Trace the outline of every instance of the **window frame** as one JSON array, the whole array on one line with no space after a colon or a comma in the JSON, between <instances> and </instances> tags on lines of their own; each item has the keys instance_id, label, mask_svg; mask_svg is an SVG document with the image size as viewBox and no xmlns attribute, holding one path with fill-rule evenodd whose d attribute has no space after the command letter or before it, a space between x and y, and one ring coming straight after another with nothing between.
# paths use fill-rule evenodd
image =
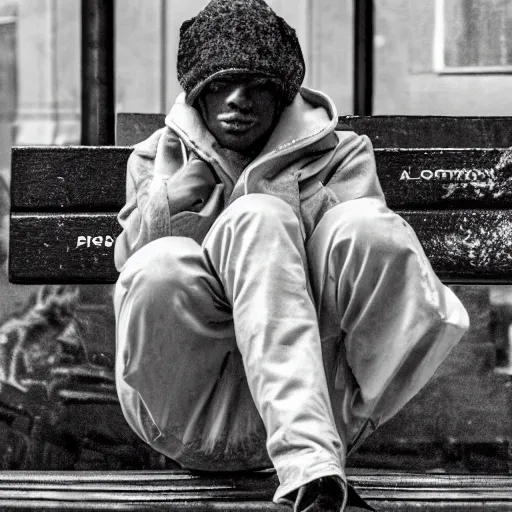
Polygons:
<instances>
[{"instance_id":1,"label":"window frame","mask_svg":"<svg viewBox=\"0 0 512 512\"><path fill-rule=\"evenodd\" d=\"M445 0L435 0L435 18L434 27L433 50L433 68L434 72L441 75L458 74L512 74L512 64L502 65L476 66L450 66L446 65L445 58L446 38L445 40Z\"/></svg>"}]
</instances>

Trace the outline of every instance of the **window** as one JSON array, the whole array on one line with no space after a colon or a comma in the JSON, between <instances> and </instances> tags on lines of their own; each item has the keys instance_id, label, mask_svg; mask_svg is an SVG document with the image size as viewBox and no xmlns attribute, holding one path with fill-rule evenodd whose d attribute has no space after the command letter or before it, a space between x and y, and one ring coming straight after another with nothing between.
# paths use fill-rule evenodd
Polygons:
<instances>
[{"instance_id":1,"label":"window","mask_svg":"<svg viewBox=\"0 0 512 512\"><path fill-rule=\"evenodd\" d=\"M512 0L436 0L436 19L434 61L434 69L441 73L512 73Z\"/></svg>"}]
</instances>

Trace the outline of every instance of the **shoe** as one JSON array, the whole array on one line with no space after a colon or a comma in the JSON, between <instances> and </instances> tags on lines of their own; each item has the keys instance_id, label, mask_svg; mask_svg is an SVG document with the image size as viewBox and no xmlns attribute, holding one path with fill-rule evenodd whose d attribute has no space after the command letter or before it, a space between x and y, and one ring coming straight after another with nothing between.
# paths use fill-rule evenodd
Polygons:
<instances>
[{"instance_id":1,"label":"shoe","mask_svg":"<svg viewBox=\"0 0 512 512\"><path fill-rule=\"evenodd\" d=\"M342 512L346 509L347 495L346 488L340 479L332 476L327 476L315 480L303 486L298 490L293 512Z\"/></svg>"},{"instance_id":2,"label":"shoe","mask_svg":"<svg viewBox=\"0 0 512 512\"><path fill-rule=\"evenodd\" d=\"M365 510L369 511L378 512L378 511L366 502L355 490L349 483L347 486L347 505L349 510L354 510L354 512L358 510Z\"/></svg>"}]
</instances>

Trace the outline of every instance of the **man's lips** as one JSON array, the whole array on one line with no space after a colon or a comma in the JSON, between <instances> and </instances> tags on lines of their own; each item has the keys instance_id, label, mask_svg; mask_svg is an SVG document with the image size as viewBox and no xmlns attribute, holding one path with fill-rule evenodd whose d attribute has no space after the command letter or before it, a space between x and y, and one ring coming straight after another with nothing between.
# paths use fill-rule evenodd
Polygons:
<instances>
[{"instance_id":1,"label":"man's lips","mask_svg":"<svg viewBox=\"0 0 512 512\"><path fill-rule=\"evenodd\" d=\"M256 117L249 115L242 115L238 113L228 113L224 114L220 114L217 119L222 122L232 122L246 124L252 124L257 120Z\"/></svg>"},{"instance_id":2,"label":"man's lips","mask_svg":"<svg viewBox=\"0 0 512 512\"><path fill-rule=\"evenodd\" d=\"M253 127L257 121L254 117L250 116L244 116L228 114L223 115L219 115L218 119L222 127L226 132L230 132L239 133L247 131Z\"/></svg>"}]
</instances>

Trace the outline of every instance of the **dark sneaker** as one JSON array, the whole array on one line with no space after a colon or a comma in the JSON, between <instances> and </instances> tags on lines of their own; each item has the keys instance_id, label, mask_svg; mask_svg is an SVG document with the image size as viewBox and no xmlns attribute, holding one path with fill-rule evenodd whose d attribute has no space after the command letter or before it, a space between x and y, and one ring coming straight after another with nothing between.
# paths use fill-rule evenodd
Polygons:
<instances>
[{"instance_id":1,"label":"dark sneaker","mask_svg":"<svg viewBox=\"0 0 512 512\"><path fill-rule=\"evenodd\" d=\"M339 478L327 476L315 480L301 487L298 491L297 496L295 501L294 512L342 512L346 509L347 495L346 488Z\"/></svg>"},{"instance_id":2,"label":"dark sneaker","mask_svg":"<svg viewBox=\"0 0 512 512\"><path fill-rule=\"evenodd\" d=\"M352 486L348 483L347 490L347 512L354 510L354 512L366 510L376 512L378 511L370 505L361 497L358 494Z\"/></svg>"}]
</instances>

